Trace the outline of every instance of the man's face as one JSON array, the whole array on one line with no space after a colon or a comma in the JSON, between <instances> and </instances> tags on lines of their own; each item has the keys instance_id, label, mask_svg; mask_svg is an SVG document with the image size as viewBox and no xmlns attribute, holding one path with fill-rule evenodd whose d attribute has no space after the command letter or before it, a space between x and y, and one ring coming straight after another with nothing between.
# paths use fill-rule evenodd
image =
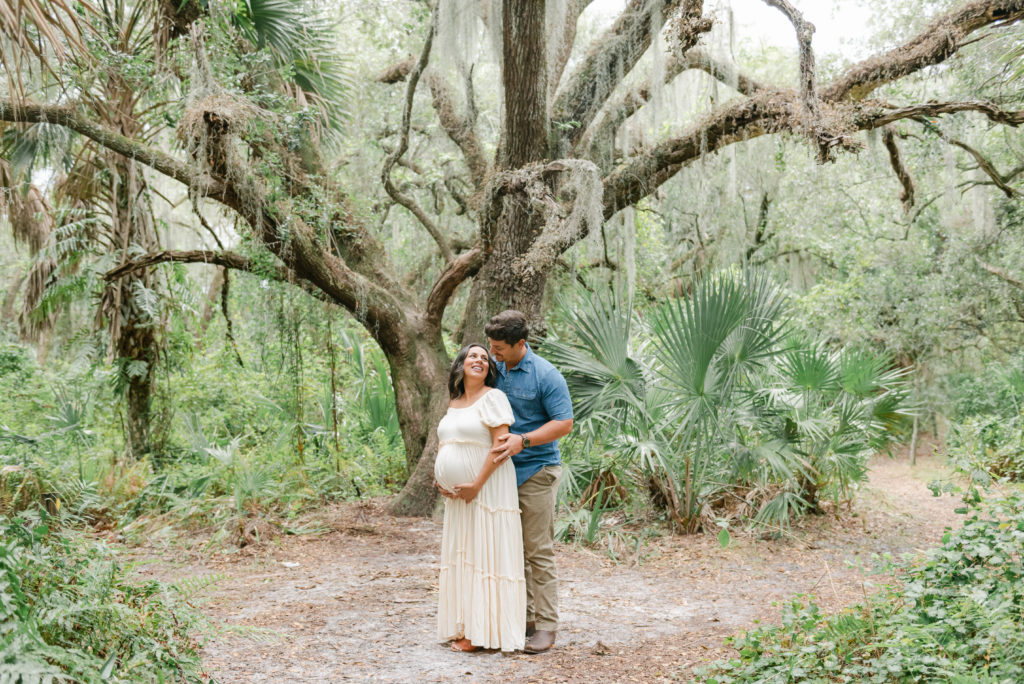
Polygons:
<instances>
[{"instance_id":1,"label":"man's face","mask_svg":"<svg viewBox=\"0 0 1024 684\"><path fill-rule=\"evenodd\" d=\"M525 354L525 340L520 340L516 344L511 345L504 341L488 338L490 345L490 352L496 361L514 365L520 361Z\"/></svg>"}]
</instances>

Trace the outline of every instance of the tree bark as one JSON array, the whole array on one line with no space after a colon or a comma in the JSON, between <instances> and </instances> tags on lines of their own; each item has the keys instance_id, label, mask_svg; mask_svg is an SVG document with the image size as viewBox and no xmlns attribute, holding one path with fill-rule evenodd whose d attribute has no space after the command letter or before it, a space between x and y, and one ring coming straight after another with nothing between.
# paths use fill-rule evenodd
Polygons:
<instances>
[{"instance_id":1,"label":"tree bark","mask_svg":"<svg viewBox=\"0 0 1024 684\"><path fill-rule=\"evenodd\" d=\"M111 338L111 354L115 356L125 378L126 438L129 457L137 459L151 453L151 408L154 373L158 355L157 321L153 309L156 303L143 301L147 292L154 288L152 271L140 270L109 285L104 296ZM150 250L157 246L141 167L119 156L111 155L112 201L113 234L119 242L122 264L128 262L130 249Z\"/></svg>"},{"instance_id":2,"label":"tree bark","mask_svg":"<svg viewBox=\"0 0 1024 684\"><path fill-rule=\"evenodd\" d=\"M400 355L392 354L387 356L396 398L396 408L405 448L409 478L391 505L392 512L401 515L429 515L436 499L433 470L438 448L436 428L448 404L447 391L448 359L440 334L440 327L430 326L422 329L423 334L410 336L408 352Z\"/></svg>"},{"instance_id":3,"label":"tree bark","mask_svg":"<svg viewBox=\"0 0 1024 684\"><path fill-rule=\"evenodd\" d=\"M498 154L498 166L502 169L512 169L546 158L547 114L547 76L545 26L545 2L541 0L503 0L503 26L504 30L502 84L504 95L504 113L500 146Z\"/></svg>"},{"instance_id":4,"label":"tree bark","mask_svg":"<svg viewBox=\"0 0 1024 684\"><path fill-rule=\"evenodd\" d=\"M540 305L546 283L546 272L526 282L514 265L541 234L545 218L543 207L538 207L525 188L536 178L533 171L517 172L528 165L545 159L548 153L547 78L545 30L545 3L535 0L506 0L503 4L503 69L504 111L497 166L506 173L494 179L482 212L480 232L487 257L473 282L463 326L463 344L483 341L483 329L489 317L507 308L520 309L534 323L540 322Z\"/></svg>"}]
</instances>

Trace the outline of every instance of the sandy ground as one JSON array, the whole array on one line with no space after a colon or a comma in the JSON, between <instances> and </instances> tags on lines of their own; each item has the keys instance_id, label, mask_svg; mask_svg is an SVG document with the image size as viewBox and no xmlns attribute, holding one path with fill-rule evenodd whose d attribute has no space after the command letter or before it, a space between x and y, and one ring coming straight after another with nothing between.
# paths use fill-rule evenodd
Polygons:
<instances>
[{"instance_id":1,"label":"sandy ground","mask_svg":"<svg viewBox=\"0 0 1024 684\"><path fill-rule=\"evenodd\" d=\"M879 576L867 576L874 554L915 552L936 544L947 526L959 525L955 498L933 498L925 483L947 473L936 457L924 456L912 470L901 453L894 460L882 455L873 459L870 483L841 516L812 516L779 540L743 535L723 550L711 536L666 536L653 539L636 557L616 564L604 554L569 546L559 546L561 625L556 648L544 655L458 654L436 641L434 624L440 524L430 520L390 517L380 501L346 504L319 510L316 517L331 530L320 536L282 537L259 549L236 554L185 553L153 543L139 552L159 562L141 563L137 572L168 579L221 573L227 576L207 591L201 610L232 629L215 637L203 648L206 671L219 682L630 682L686 681L692 667L731 654L723 638L760 621L778 621L781 603L798 594L812 593L826 612L860 600L878 586Z\"/></svg>"}]
</instances>

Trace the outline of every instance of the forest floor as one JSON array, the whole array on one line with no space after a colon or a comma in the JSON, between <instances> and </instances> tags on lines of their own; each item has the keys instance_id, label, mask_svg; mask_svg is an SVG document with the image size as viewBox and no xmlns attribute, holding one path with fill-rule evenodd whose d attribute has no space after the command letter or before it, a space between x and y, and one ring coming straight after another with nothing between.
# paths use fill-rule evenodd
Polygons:
<instances>
[{"instance_id":1,"label":"forest floor","mask_svg":"<svg viewBox=\"0 0 1024 684\"><path fill-rule=\"evenodd\" d=\"M887 577L868 574L874 554L916 553L938 544L945 528L960 525L955 497L933 498L926 482L949 473L927 443L914 469L909 466L905 447L894 459L881 454L872 460L870 482L858 495L850 511L807 518L780 539L740 534L723 550L713 535L655 536L636 558L617 563L602 554L569 545L558 546L561 624L555 649L545 654L455 653L436 640L434 623L440 524L432 520L391 517L381 501L341 504L318 510L314 518L330 530L322 535L288 536L232 554L203 551L203 545L149 543L133 552L140 575L168 580L223 574L199 605L204 613L229 629L211 639L202 650L206 671L219 682L336 681L427 682L650 682L688 680L690 668L734 653L722 640L757 621L778 622L781 604L797 594L812 594L826 613L865 599Z\"/></svg>"}]
</instances>

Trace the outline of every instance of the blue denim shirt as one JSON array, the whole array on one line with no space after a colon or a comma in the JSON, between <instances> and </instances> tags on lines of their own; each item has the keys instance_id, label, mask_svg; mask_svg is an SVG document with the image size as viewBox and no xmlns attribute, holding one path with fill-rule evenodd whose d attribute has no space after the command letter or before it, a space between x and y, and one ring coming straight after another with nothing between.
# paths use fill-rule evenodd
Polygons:
<instances>
[{"instance_id":1,"label":"blue denim shirt","mask_svg":"<svg viewBox=\"0 0 1024 684\"><path fill-rule=\"evenodd\" d=\"M535 354L527 345L526 354L514 368L507 370L504 362L496 362L498 374L497 387L507 395L515 417L514 427L517 434L529 433L552 420L567 420L573 418L573 409L566 381L561 374L550 362ZM545 466L561 464L557 440L546 444L529 447L511 458L516 469L517 487L521 485Z\"/></svg>"}]
</instances>

